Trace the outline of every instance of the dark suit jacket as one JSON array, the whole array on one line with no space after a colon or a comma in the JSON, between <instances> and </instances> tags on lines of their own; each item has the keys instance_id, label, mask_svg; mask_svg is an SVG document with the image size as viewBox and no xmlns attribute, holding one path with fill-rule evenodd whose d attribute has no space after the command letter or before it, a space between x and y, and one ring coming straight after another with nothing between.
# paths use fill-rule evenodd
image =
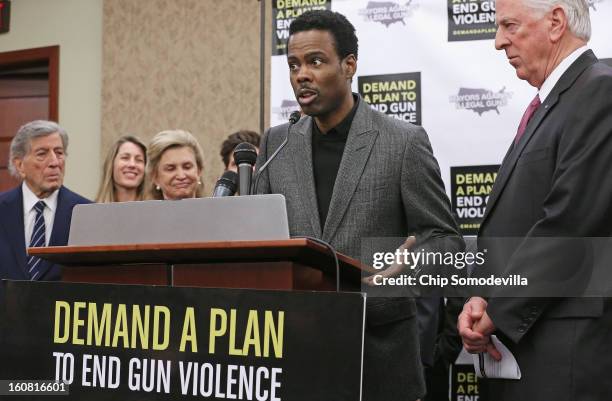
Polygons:
<instances>
[{"instance_id":1,"label":"dark suit jacket","mask_svg":"<svg viewBox=\"0 0 612 401\"><path fill-rule=\"evenodd\" d=\"M315 236L331 244L338 251L358 259L367 260L362 253L362 240L377 237L399 237L404 239L410 234L416 234L417 238L454 238L456 245L460 242L438 167L425 132L422 128L389 117L374 110L364 101L360 101L351 126L332 195L326 222L322 224L319 217L312 164L312 117L304 117L292 128L287 146L263 173L258 186L258 193L279 193L285 195L291 236ZM418 347L414 301L410 298L368 298L366 310L366 328L364 366L364 400L407 401L421 397L424 393ZM269 129L262 138L257 166L262 165L287 136L287 124Z\"/></svg>"},{"instance_id":2,"label":"dark suit jacket","mask_svg":"<svg viewBox=\"0 0 612 401\"><path fill-rule=\"evenodd\" d=\"M21 185L16 188L0 194L0 279L23 280L29 280L26 270L26 249L24 229L24 218L22 189ZM90 201L62 186L59 191L56 211L49 246L62 246L67 244L73 207L77 204L90 203ZM60 279L61 270L59 266L42 259L39 266L41 273L37 280L47 281Z\"/></svg>"},{"instance_id":3,"label":"dark suit jacket","mask_svg":"<svg viewBox=\"0 0 612 401\"><path fill-rule=\"evenodd\" d=\"M507 273L535 273L541 278L559 279L571 269L578 273L587 266L582 249L533 247L531 238L546 237L609 237L612 231L612 69L598 61L592 51L587 51L578 58L563 75L534 115L519 143L508 152L501 167L489 200L479 235L479 244L491 237L521 237L522 241L510 241L492 257L498 259ZM519 381L490 380L486 387L493 393L488 399L505 400L525 398L536 400L597 400L612 399L612 383L607 376L612 369L612 308L608 301L598 298L502 298L513 294L508 288L498 291L499 296L489 300L488 311L504 342L516 356L523 378Z\"/></svg>"}]
</instances>

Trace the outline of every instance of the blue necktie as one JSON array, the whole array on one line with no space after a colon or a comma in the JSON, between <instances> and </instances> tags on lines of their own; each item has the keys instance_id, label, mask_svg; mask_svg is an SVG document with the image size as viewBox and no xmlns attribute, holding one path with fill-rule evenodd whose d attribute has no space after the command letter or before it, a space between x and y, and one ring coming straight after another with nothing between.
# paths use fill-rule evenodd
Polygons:
<instances>
[{"instance_id":1,"label":"blue necktie","mask_svg":"<svg viewBox=\"0 0 612 401\"><path fill-rule=\"evenodd\" d=\"M45 246L46 237L45 228L45 224L43 212L46 205L44 201L39 201L33 206L36 212L36 216L29 247L41 247ZM27 270L31 280L35 280L40 273L38 269L41 259L35 256L29 256L27 262Z\"/></svg>"}]
</instances>

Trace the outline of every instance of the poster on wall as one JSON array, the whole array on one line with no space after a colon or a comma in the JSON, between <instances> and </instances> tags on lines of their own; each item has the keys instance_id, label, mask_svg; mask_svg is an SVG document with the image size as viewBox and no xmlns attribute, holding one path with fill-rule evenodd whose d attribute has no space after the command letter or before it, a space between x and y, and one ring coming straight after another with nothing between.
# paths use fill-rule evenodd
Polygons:
<instances>
[{"instance_id":1,"label":"poster on wall","mask_svg":"<svg viewBox=\"0 0 612 401\"><path fill-rule=\"evenodd\" d=\"M486 401L479 395L479 386L478 377L477 377L472 364L456 364L450 366L450 395L449 399L452 401Z\"/></svg>"},{"instance_id":2,"label":"poster on wall","mask_svg":"<svg viewBox=\"0 0 612 401\"><path fill-rule=\"evenodd\" d=\"M333 0L324 6L342 14L354 25L359 42L357 69L352 85L353 92L360 93L367 102L380 111L414 124L422 125L426 131L437 159L449 198L453 196L451 168L461 166L496 166L500 164L514 136L524 111L538 90L516 76L516 70L510 65L504 52L495 49L495 4L493 0ZM285 53L274 52L271 59L270 126L286 123L290 112L298 108L290 83ZM612 13L612 0L588 0L592 24L592 36L588 46L608 64L612 56L608 39L612 34L608 18ZM323 6L323 1L288 1L283 6ZM476 222L465 222L465 229L473 233ZM274 21L274 31L278 24Z\"/></svg>"},{"instance_id":3,"label":"poster on wall","mask_svg":"<svg viewBox=\"0 0 612 401\"><path fill-rule=\"evenodd\" d=\"M496 33L495 18L495 0L447 0L448 4L448 41L463 41L472 40L493 39Z\"/></svg>"},{"instance_id":4,"label":"poster on wall","mask_svg":"<svg viewBox=\"0 0 612 401\"><path fill-rule=\"evenodd\" d=\"M451 201L453 213L462 234L465 235L475 235L477 234L485 212L486 205L499 169L500 165L481 165L479 166L469 166L451 167Z\"/></svg>"},{"instance_id":5,"label":"poster on wall","mask_svg":"<svg viewBox=\"0 0 612 401\"><path fill-rule=\"evenodd\" d=\"M412 72L408 73L392 74L369 76L358 76L358 87L359 93L365 101L373 108L381 112L400 120L406 121L416 125L421 125L421 109L420 105L421 91L421 81L420 72Z\"/></svg>"},{"instance_id":6,"label":"poster on wall","mask_svg":"<svg viewBox=\"0 0 612 401\"><path fill-rule=\"evenodd\" d=\"M368 1L364 8L359 9L359 15L363 17L364 21L379 23L387 27L395 23L406 25L406 19L410 16L417 5L415 0L408 0L406 1Z\"/></svg>"},{"instance_id":7,"label":"poster on wall","mask_svg":"<svg viewBox=\"0 0 612 401\"><path fill-rule=\"evenodd\" d=\"M457 94L449 97L450 102L453 103L458 110L467 110L475 113L481 116L487 112L496 112L499 116L501 108L506 106L514 93L507 91L505 86L498 90L492 90L485 88L473 88L459 87Z\"/></svg>"},{"instance_id":8,"label":"poster on wall","mask_svg":"<svg viewBox=\"0 0 612 401\"><path fill-rule=\"evenodd\" d=\"M289 27L292 21L304 12L310 10L331 9L331 0L273 0L272 17L273 24L272 45L272 55L285 55L287 42L289 35Z\"/></svg>"}]
</instances>

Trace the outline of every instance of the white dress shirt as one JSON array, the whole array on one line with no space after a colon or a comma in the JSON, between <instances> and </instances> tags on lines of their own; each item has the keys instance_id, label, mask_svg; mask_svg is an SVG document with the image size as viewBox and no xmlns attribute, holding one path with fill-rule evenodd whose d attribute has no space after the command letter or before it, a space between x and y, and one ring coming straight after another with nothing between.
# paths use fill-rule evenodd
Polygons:
<instances>
[{"instance_id":1,"label":"white dress shirt","mask_svg":"<svg viewBox=\"0 0 612 401\"><path fill-rule=\"evenodd\" d=\"M54 221L55 214L57 207L59 189L53 192L51 195L44 199L39 199L30 189L24 180L22 184L24 220L25 242L26 248L29 247L31 236L34 226L36 215L35 205L39 200L43 200L47 204L43 211L43 216L45 223L45 245L47 246L49 243Z\"/></svg>"},{"instance_id":2,"label":"white dress shirt","mask_svg":"<svg viewBox=\"0 0 612 401\"><path fill-rule=\"evenodd\" d=\"M554 87L558 81L565 72L574 62L580 56L589 49L586 45L575 50L571 53L564 59L559 64L551 73L546 79L539 90L538 93L540 100L543 103Z\"/></svg>"}]
</instances>

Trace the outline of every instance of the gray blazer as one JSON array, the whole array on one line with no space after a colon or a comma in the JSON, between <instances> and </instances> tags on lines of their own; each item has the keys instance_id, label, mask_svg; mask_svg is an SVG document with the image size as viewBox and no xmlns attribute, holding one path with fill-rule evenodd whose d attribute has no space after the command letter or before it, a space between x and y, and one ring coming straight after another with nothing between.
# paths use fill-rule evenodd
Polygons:
<instances>
[{"instance_id":1,"label":"gray blazer","mask_svg":"<svg viewBox=\"0 0 612 401\"><path fill-rule=\"evenodd\" d=\"M376 111L363 101L359 100L337 176L325 225L319 220L312 162L312 117L305 116L293 126L287 145L263 173L256 193L280 193L286 197L291 236L313 236L328 242L338 251L361 260L366 260L366 255L361 255L362 239L377 237L406 237L412 233L419 238L435 239L452 236L460 242L438 167L425 131L420 127L394 119ZM410 298L368 298L366 312L366 329L364 365L364 400L413 400L423 396L424 387L418 348L414 300ZM287 136L287 124L269 129L262 139L257 165L261 166Z\"/></svg>"},{"instance_id":2,"label":"gray blazer","mask_svg":"<svg viewBox=\"0 0 612 401\"><path fill-rule=\"evenodd\" d=\"M597 59L592 51L586 51L567 69L532 118L518 144L510 148L502 164L489 199L479 234L479 246L485 247L495 238L571 237L575 238L608 237L612 235L612 101L612 69ZM489 300L487 311L497 328L497 334L513 353L522 371L522 380L483 380L483 392L498 400L513 400L523 398L538 400L612 400L612 383L608 377L612 367L612 342L610 336L612 325L612 304L608 298L513 298L517 290L507 287L498 289L496 297ZM574 273L589 268L589 262L576 247L578 241L571 242L571 246L564 246L565 242L557 239L558 246L552 249L530 246L533 242L506 241L503 247L489 250L489 256L496 255L494 269L510 274L537 275L541 278L559 283L569 270Z\"/></svg>"}]
</instances>

